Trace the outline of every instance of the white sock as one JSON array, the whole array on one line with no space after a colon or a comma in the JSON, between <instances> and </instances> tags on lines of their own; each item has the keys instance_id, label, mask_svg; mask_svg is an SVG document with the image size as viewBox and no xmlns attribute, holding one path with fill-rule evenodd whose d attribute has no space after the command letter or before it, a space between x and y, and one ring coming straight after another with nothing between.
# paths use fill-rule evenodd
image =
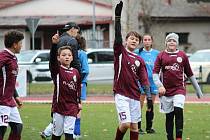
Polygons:
<instances>
[{"instance_id":1,"label":"white sock","mask_svg":"<svg viewBox=\"0 0 210 140\"><path fill-rule=\"evenodd\" d=\"M44 133L46 136L51 136L52 134L53 124L51 123L45 128Z\"/></svg>"}]
</instances>

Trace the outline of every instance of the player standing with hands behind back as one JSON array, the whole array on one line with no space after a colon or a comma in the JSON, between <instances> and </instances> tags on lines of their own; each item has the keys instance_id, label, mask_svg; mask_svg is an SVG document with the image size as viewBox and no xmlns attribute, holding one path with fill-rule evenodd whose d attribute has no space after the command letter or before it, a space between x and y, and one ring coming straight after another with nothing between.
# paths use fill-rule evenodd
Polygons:
<instances>
[{"instance_id":1,"label":"player standing with hands behind back","mask_svg":"<svg viewBox=\"0 0 210 140\"><path fill-rule=\"evenodd\" d=\"M81 108L81 103L80 99L81 91L81 80L80 75L77 69L70 67L71 63L73 60L73 54L71 46L63 46L58 49L56 44L54 44L51 49L50 54L50 70L54 85L54 91L52 107L53 117L53 131L52 140L60 140L63 133L65 134L65 140L73 140L73 136L74 128L76 117L78 113ZM54 35L52 39L53 43L57 40L56 37L58 38L58 35Z\"/></svg>"},{"instance_id":2,"label":"player standing with hands behind back","mask_svg":"<svg viewBox=\"0 0 210 140\"><path fill-rule=\"evenodd\" d=\"M22 33L18 31L12 30L7 32L4 36L4 40L5 48L4 50L0 52L0 140L3 140L8 124L11 128L11 129L8 140L20 140L21 138L22 127L23 127L21 118L14 99L14 95L16 80L18 72L17 57L16 59L15 53L19 53L22 47L22 41L24 38L23 33Z\"/></svg>"},{"instance_id":3,"label":"player standing with hands behind back","mask_svg":"<svg viewBox=\"0 0 210 140\"><path fill-rule=\"evenodd\" d=\"M174 117L175 117L176 139L177 140L182 140L183 126L183 111L185 99L186 91L185 74L191 81L196 91L198 98L199 98L203 95L200 89L191 69L187 55L182 51L178 50L177 47L179 43L179 37L176 33L171 33L166 36L165 42L166 50L162 51L157 57L153 71L153 78L155 83L158 88L159 93L160 97L160 106L161 112L165 113L166 115L166 120L165 125L166 129L167 137L168 140L174 140L173 134L174 124ZM159 78L159 73L161 70L161 78L161 82Z\"/></svg>"},{"instance_id":4,"label":"player standing with hands behind back","mask_svg":"<svg viewBox=\"0 0 210 140\"><path fill-rule=\"evenodd\" d=\"M139 85L140 83L146 93L150 92L149 91L149 81L147 75L146 67L143 59L136 55L134 51L137 47L141 41L141 36L136 32L132 31L127 34L126 39L126 44L127 45L123 46L121 31L121 15L123 4L122 0L115 8L115 31L114 54L114 85L113 89L115 97L115 103L117 111L120 124L117 130L115 140L122 140L128 128L130 128L130 140L138 140L138 123L140 120L141 113L140 108L140 102L139 100L140 96L140 92Z\"/></svg>"},{"instance_id":5,"label":"player standing with hands behind back","mask_svg":"<svg viewBox=\"0 0 210 140\"><path fill-rule=\"evenodd\" d=\"M154 63L159 52L158 50L154 49L153 48L153 39L152 35L148 34L144 34L146 35L143 35L143 47L141 48L136 50L136 53L140 56L142 57L146 64L147 71L150 84L150 93L152 94L147 95L143 93L141 94L140 99L141 105L141 109L143 109L144 102L146 96L147 102L146 119L146 131L148 134L152 134L156 132L155 131L152 127L153 126L154 112L154 106L155 98L158 93L158 90L154 82L153 77L153 73ZM141 125L141 120L138 124L139 132L139 134L143 134L146 133L142 130Z\"/></svg>"}]
</instances>

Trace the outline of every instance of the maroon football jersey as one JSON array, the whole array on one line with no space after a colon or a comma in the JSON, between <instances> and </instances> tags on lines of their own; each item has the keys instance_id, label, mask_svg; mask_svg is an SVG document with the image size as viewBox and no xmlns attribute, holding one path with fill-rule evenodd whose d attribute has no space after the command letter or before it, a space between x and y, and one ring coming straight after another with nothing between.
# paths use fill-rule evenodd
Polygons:
<instances>
[{"instance_id":1,"label":"maroon football jersey","mask_svg":"<svg viewBox=\"0 0 210 140\"><path fill-rule=\"evenodd\" d=\"M12 107L16 106L13 96L15 89L16 80L18 72L17 58L16 57L14 53L7 49L5 49L1 52L0 53L0 105L3 105Z\"/></svg>"},{"instance_id":2,"label":"maroon football jersey","mask_svg":"<svg viewBox=\"0 0 210 140\"><path fill-rule=\"evenodd\" d=\"M142 58L133 53L126 50L124 46L122 45L116 45L115 43L114 48L114 85L113 89L114 93L120 94L124 96L128 97L132 99L139 100L140 96L140 86L148 86L149 84L146 68L145 63Z\"/></svg>"},{"instance_id":3,"label":"maroon football jersey","mask_svg":"<svg viewBox=\"0 0 210 140\"><path fill-rule=\"evenodd\" d=\"M176 94L181 94L185 95L186 94L186 90L185 75L185 73L187 77L189 77L193 76L193 73L190 66L188 58L184 52L179 50L176 50L178 51L172 53L172 52L163 51L158 55L156 60L155 62L155 66L153 70L153 73L159 74L160 71L162 71L161 74L161 80L166 90L166 92L165 96L172 96Z\"/></svg>"},{"instance_id":4,"label":"maroon football jersey","mask_svg":"<svg viewBox=\"0 0 210 140\"><path fill-rule=\"evenodd\" d=\"M81 80L80 75L77 69L73 68L67 68L61 65L54 61L55 62L50 61L50 68L51 74L54 84L54 91L52 107L53 112L56 112L63 115L74 116L75 118L79 110L78 105L78 99L80 99L81 91ZM56 58L56 55L53 57Z\"/></svg>"}]
</instances>

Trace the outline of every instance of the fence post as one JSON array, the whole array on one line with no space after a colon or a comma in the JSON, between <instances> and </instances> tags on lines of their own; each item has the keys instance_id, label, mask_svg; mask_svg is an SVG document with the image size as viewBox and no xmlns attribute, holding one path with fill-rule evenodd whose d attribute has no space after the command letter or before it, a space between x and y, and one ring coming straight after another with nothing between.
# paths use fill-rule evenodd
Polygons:
<instances>
[{"instance_id":1,"label":"fence post","mask_svg":"<svg viewBox=\"0 0 210 140\"><path fill-rule=\"evenodd\" d=\"M202 93L203 91L203 87L202 74L202 65L200 65L199 70L199 83Z\"/></svg>"}]
</instances>

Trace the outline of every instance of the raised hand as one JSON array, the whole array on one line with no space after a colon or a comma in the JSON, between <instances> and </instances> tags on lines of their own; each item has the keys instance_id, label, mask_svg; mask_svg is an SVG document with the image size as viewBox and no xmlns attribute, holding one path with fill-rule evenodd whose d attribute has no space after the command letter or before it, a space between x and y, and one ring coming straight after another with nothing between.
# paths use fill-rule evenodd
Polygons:
<instances>
[{"instance_id":1,"label":"raised hand","mask_svg":"<svg viewBox=\"0 0 210 140\"><path fill-rule=\"evenodd\" d=\"M59 41L59 32L57 30L57 33L53 35L52 39L52 43L55 44L57 44Z\"/></svg>"},{"instance_id":2,"label":"raised hand","mask_svg":"<svg viewBox=\"0 0 210 140\"><path fill-rule=\"evenodd\" d=\"M123 2L121 0L120 3L117 4L115 10L115 16L117 17L121 17L122 8L123 6Z\"/></svg>"}]
</instances>

